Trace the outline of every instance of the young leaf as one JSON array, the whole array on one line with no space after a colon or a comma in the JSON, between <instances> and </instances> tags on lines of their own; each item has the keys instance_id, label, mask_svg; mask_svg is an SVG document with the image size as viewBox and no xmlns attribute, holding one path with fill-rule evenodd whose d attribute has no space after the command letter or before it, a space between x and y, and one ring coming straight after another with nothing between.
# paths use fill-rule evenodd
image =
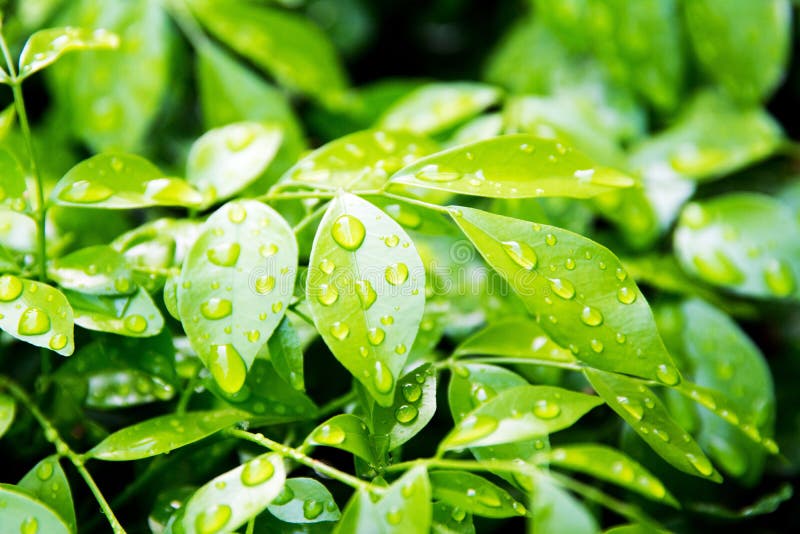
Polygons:
<instances>
[{"instance_id":1,"label":"young leaf","mask_svg":"<svg viewBox=\"0 0 800 534\"><path fill-rule=\"evenodd\" d=\"M39 532L51 534L71 534L70 527L49 507L19 487L8 484L0 484L0 501L5 504L0 510L0 523L4 528L14 532L20 532L24 534Z\"/></svg>"},{"instance_id":2,"label":"young leaf","mask_svg":"<svg viewBox=\"0 0 800 534\"><path fill-rule=\"evenodd\" d=\"M326 421L309 434L307 440L308 444L334 447L349 452L369 463L376 463L376 457L370 442L367 426L360 417L350 414L339 414Z\"/></svg>"},{"instance_id":3,"label":"young leaf","mask_svg":"<svg viewBox=\"0 0 800 534\"><path fill-rule=\"evenodd\" d=\"M0 147L0 205L9 207L17 211L21 211L25 209L27 205L25 197L26 188L25 173L21 165L14 154L5 147Z\"/></svg>"},{"instance_id":4,"label":"young leaf","mask_svg":"<svg viewBox=\"0 0 800 534\"><path fill-rule=\"evenodd\" d=\"M228 198L245 188L260 176L274 158L281 144L283 135L281 130L275 126L267 126L254 122L239 122L208 131L194 142L189 153L187 165L187 181L198 189L205 197L204 204L206 206Z\"/></svg>"},{"instance_id":5,"label":"young leaf","mask_svg":"<svg viewBox=\"0 0 800 534\"><path fill-rule=\"evenodd\" d=\"M396 101L383 115L378 123L380 127L387 130L404 131L425 135L436 134L478 114L498 101L502 94L498 88L485 84L469 82L451 82L449 83L431 83L418 88Z\"/></svg>"},{"instance_id":6,"label":"young leaf","mask_svg":"<svg viewBox=\"0 0 800 534\"><path fill-rule=\"evenodd\" d=\"M635 185L634 179L612 168L599 166L582 154L556 141L542 139L526 134L513 134L493 138L445 150L423 158L400 170L391 177L390 183L469 195L496 198L524 198L562 196L576 198L587 198L606 192Z\"/></svg>"},{"instance_id":7,"label":"young leaf","mask_svg":"<svg viewBox=\"0 0 800 534\"><path fill-rule=\"evenodd\" d=\"M285 468L281 456L274 453L268 453L257 457L215 478L197 490L181 510L181 525L186 532L210 533L215 532L232 532L266 508L280 493L286 479Z\"/></svg>"},{"instance_id":8,"label":"young leaf","mask_svg":"<svg viewBox=\"0 0 800 534\"><path fill-rule=\"evenodd\" d=\"M157 335L162 331L164 324L163 316L147 291L141 288L131 295L115 297L108 296L88 295L72 291L65 291L64 293L73 309L75 324L90 330L115 333L131 337L149 337Z\"/></svg>"},{"instance_id":9,"label":"young leaf","mask_svg":"<svg viewBox=\"0 0 800 534\"><path fill-rule=\"evenodd\" d=\"M433 499L446 503L461 510L480 516L495 518L502 518L513 517L526 514L525 507L510 496L506 491L482 477L468 472L460 471L434 471L429 474Z\"/></svg>"},{"instance_id":10,"label":"young leaf","mask_svg":"<svg viewBox=\"0 0 800 534\"><path fill-rule=\"evenodd\" d=\"M35 220L28 215L14 211L5 209L0 209L0 245L13 251L20 252L33 252L36 250L37 234L37 224Z\"/></svg>"},{"instance_id":11,"label":"young leaf","mask_svg":"<svg viewBox=\"0 0 800 534\"><path fill-rule=\"evenodd\" d=\"M572 353L553 342L537 322L521 318L512 318L493 323L478 332L460 344L454 352L454 356L477 355L484 355L501 356L562 363L574 363L576 359Z\"/></svg>"},{"instance_id":12,"label":"young leaf","mask_svg":"<svg viewBox=\"0 0 800 534\"><path fill-rule=\"evenodd\" d=\"M57 61L63 54L75 50L100 49L116 49L120 43L119 36L103 29L92 30L85 28L63 27L40 30L31 35L25 44L19 59L19 78L23 79Z\"/></svg>"},{"instance_id":13,"label":"young leaf","mask_svg":"<svg viewBox=\"0 0 800 534\"><path fill-rule=\"evenodd\" d=\"M591 366L606 370L631 374L673 385L680 381L680 376L660 338L649 306L636 285L629 277L616 256L604 247L582 236L558 228L495 215L475 209L458 207L451 210L451 215L488 263L506 279L530 312L535 315L542 329L559 345L569 347L579 360Z\"/></svg>"},{"instance_id":14,"label":"young leaf","mask_svg":"<svg viewBox=\"0 0 800 534\"><path fill-rule=\"evenodd\" d=\"M13 423L16 411L16 403L13 397L0 392L0 439L5 434Z\"/></svg>"},{"instance_id":15,"label":"young leaf","mask_svg":"<svg viewBox=\"0 0 800 534\"><path fill-rule=\"evenodd\" d=\"M430 364L425 364L408 373L398 380L393 404L389 407L375 406L372 413L372 425L376 443L385 445L385 451L392 451L419 433L432 419L436 410L436 389L437 379L435 371Z\"/></svg>"},{"instance_id":16,"label":"young leaf","mask_svg":"<svg viewBox=\"0 0 800 534\"><path fill-rule=\"evenodd\" d=\"M435 534L475 534L476 530L474 525L472 516L459 508L455 508L448 505L443 502L436 502L433 506L433 512L431 532Z\"/></svg>"},{"instance_id":17,"label":"young leaf","mask_svg":"<svg viewBox=\"0 0 800 534\"><path fill-rule=\"evenodd\" d=\"M344 193L333 199L317 231L310 256L306 293L315 325L336 358L361 382L381 406L392 406L396 383L418 331L425 303L424 291L425 271L421 260L407 233L390 217L371 204L353 195Z\"/></svg>"},{"instance_id":18,"label":"young leaf","mask_svg":"<svg viewBox=\"0 0 800 534\"><path fill-rule=\"evenodd\" d=\"M202 195L182 179L165 177L159 169L142 157L130 154L116 153L104 153L92 157L81 162L68 171L51 192L55 203L60 205L89 208L128 209L159 205L172 206L198 207L202 201Z\"/></svg>"},{"instance_id":19,"label":"young leaf","mask_svg":"<svg viewBox=\"0 0 800 534\"><path fill-rule=\"evenodd\" d=\"M584 373L592 386L613 410L624 419L651 448L665 460L675 467L689 474L717 482L722 480L720 476L697 443L672 418L655 393L635 379L591 369L586 369Z\"/></svg>"},{"instance_id":20,"label":"young leaf","mask_svg":"<svg viewBox=\"0 0 800 534\"><path fill-rule=\"evenodd\" d=\"M37 463L18 483L19 487L26 490L36 498L56 512L66 524L72 533L77 532L75 513L72 494L68 480L60 464L57 456L50 456Z\"/></svg>"},{"instance_id":21,"label":"young leaf","mask_svg":"<svg viewBox=\"0 0 800 534\"><path fill-rule=\"evenodd\" d=\"M0 275L0 329L18 339L37 346L51 349L65 356L71 355L74 349L73 332L74 328L73 310L62 292L46 284L20 278L10 274Z\"/></svg>"},{"instance_id":22,"label":"young leaf","mask_svg":"<svg viewBox=\"0 0 800 534\"><path fill-rule=\"evenodd\" d=\"M534 484L534 489L531 496L531 518L528 522L528 534L543 534L553 532L568 532L572 534L595 534L599 532L598 522L583 504L548 478L542 476L535 479Z\"/></svg>"},{"instance_id":23,"label":"young leaf","mask_svg":"<svg viewBox=\"0 0 800 534\"><path fill-rule=\"evenodd\" d=\"M339 187L349 190L365 190L381 188L385 183L388 177L404 166L437 151L438 145L427 138L409 133L378 130L366 130L342 137L324 145L302 159L284 174L283 183L334 189Z\"/></svg>"},{"instance_id":24,"label":"young leaf","mask_svg":"<svg viewBox=\"0 0 800 534\"><path fill-rule=\"evenodd\" d=\"M526 385L505 390L468 413L441 442L440 449L445 450L510 443L546 436L552 433L570 426L587 412L603 402L599 398L555 387Z\"/></svg>"},{"instance_id":25,"label":"young leaf","mask_svg":"<svg viewBox=\"0 0 800 534\"><path fill-rule=\"evenodd\" d=\"M424 466L418 466L409 470L380 495L375 503L366 491L360 490L354 493L343 513L341 520L334 530L334 534L356 534L364 532L379 532L383 534L428 534L431 526L432 518L431 495L431 486Z\"/></svg>"},{"instance_id":26,"label":"young leaf","mask_svg":"<svg viewBox=\"0 0 800 534\"><path fill-rule=\"evenodd\" d=\"M770 298L797 298L800 275L800 225L791 210L778 201L764 195L753 193L728 193L703 202L694 202L684 208L674 235L674 249L682 267L689 273L705 281L743 295ZM781 228L780 234L776 234L775 228Z\"/></svg>"},{"instance_id":27,"label":"young leaf","mask_svg":"<svg viewBox=\"0 0 800 534\"><path fill-rule=\"evenodd\" d=\"M338 521L341 516L338 506L327 488L316 479L299 477L287 479L281 492L276 496L268 507L270 513L284 522L295 524L313 523L329 521Z\"/></svg>"},{"instance_id":28,"label":"young leaf","mask_svg":"<svg viewBox=\"0 0 800 534\"><path fill-rule=\"evenodd\" d=\"M48 275L62 287L86 294L99 295L119 295L133 293L136 289L131 271L124 257L113 249L105 245L97 245L78 250L60 258L55 259L48 267Z\"/></svg>"},{"instance_id":29,"label":"young leaf","mask_svg":"<svg viewBox=\"0 0 800 534\"><path fill-rule=\"evenodd\" d=\"M543 456L551 466L556 466L587 474L610 483L616 484L654 500L664 502L676 507L678 503L661 482L637 462L633 460L623 453L603 445L570 445L552 449Z\"/></svg>"},{"instance_id":30,"label":"young leaf","mask_svg":"<svg viewBox=\"0 0 800 534\"><path fill-rule=\"evenodd\" d=\"M247 370L284 315L293 291L297 267L298 249L292 230L281 216L271 208L257 201L244 200L226 203L207 219L203 232L191 248L183 265L178 293L179 315L190 342L221 388L228 393L236 393L244 384Z\"/></svg>"},{"instance_id":31,"label":"young leaf","mask_svg":"<svg viewBox=\"0 0 800 534\"><path fill-rule=\"evenodd\" d=\"M269 340L268 345L269 357L275 370L280 377L296 391L305 391L304 378L304 357L301 342L287 315L281 322Z\"/></svg>"}]
</instances>

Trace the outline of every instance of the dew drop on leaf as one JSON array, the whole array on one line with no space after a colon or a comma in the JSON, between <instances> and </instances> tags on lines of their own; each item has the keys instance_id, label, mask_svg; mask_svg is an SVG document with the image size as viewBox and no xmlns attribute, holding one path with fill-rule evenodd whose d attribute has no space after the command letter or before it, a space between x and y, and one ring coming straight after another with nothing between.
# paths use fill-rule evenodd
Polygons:
<instances>
[{"instance_id":1,"label":"dew drop on leaf","mask_svg":"<svg viewBox=\"0 0 800 534\"><path fill-rule=\"evenodd\" d=\"M247 215L245 208L239 204L232 204L228 210L228 218L233 224L238 224L244 221Z\"/></svg>"},{"instance_id":2,"label":"dew drop on leaf","mask_svg":"<svg viewBox=\"0 0 800 534\"><path fill-rule=\"evenodd\" d=\"M346 438L346 434L338 425L326 424L314 432L313 439L318 442L325 445L338 445L344 442Z\"/></svg>"},{"instance_id":3,"label":"dew drop on leaf","mask_svg":"<svg viewBox=\"0 0 800 534\"><path fill-rule=\"evenodd\" d=\"M395 416L396 420L402 424L408 424L414 421L418 415L418 409L412 405L408 404L403 404L397 408L395 412Z\"/></svg>"},{"instance_id":4,"label":"dew drop on leaf","mask_svg":"<svg viewBox=\"0 0 800 534\"><path fill-rule=\"evenodd\" d=\"M616 399L622 408L632 417L637 421L639 421L643 418L644 410L642 406L636 401L623 396L618 396Z\"/></svg>"},{"instance_id":5,"label":"dew drop on leaf","mask_svg":"<svg viewBox=\"0 0 800 534\"><path fill-rule=\"evenodd\" d=\"M0 277L0 301L7 302L15 300L22 293L23 287L22 281L17 277L13 275L4 275Z\"/></svg>"},{"instance_id":6,"label":"dew drop on leaf","mask_svg":"<svg viewBox=\"0 0 800 534\"><path fill-rule=\"evenodd\" d=\"M380 361L376 361L374 365L373 384L377 392L384 394L388 393L391 391L394 384L394 379L389 369Z\"/></svg>"},{"instance_id":7,"label":"dew drop on leaf","mask_svg":"<svg viewBox=\"0 0 800 534\"><path fill-rule=\"evenodd\" d=\"M685 455L689 462L701 475L708 476L712 474L713 470L713 466L707 458L703 457L699 457L693 454L689 453Z\"/></svg>"},{"instance_id":8,"label":"dew drop on leaf","mask_svg":"<svg viewBox=\"0 0 800 534\"><path fill-rule=\"evenodd\" d=\"M626 286L623 286L618 289L617 293L617 297L618 301L624 304L632 304L636 300L637 296L636 292L632 289Z\"/></svg>"},{"instance_id":9,"label":"dew drop on leaf","mask_svg":"<svg viewBox=\"0 0 800 534\"><path fill-rule=\"evenodd\" d=\"M498 425L497 419L493 417L481 415L471 415L466 418L458 425L457 430L454 436L448 440L451 447L458 447L476 441L489 435L497 429Z\"/></svg>"},{"instance_id":10,"label":"dew drop on leaf","mask_svg":"<svg viewBox=\"0 0 800 534\"><path fill-rule=\"evenodd\" d=\"M255 279L254 285L256 292L262 295L268 294L274 289L275 285L275 280L274 276L265 274L260 276Z\"/></svg>"},{"instance_id":11,"label":"dew drop on leaf","mask_svg":"<svg viewBox=\"0 0 800 534\"><path fill-rule=\"evenodd\" d=\"M334 240L338 245L347 250L353 251L359 248L365 237L365 228L362 222L357 218L353 216L345 214L339 216L333 224L331 230L331 234Z\"/></svg>"},{"instance_id":12,"label":"dew drop on leaf","mask_svg":"<svg viewBox=\"0 0 800 534\"><path fill-rule=\"evenodd\" d=\"M461 178L462 174L457 171L445 168L439 165L431 164L424 167L415 173L415 177L421 180L433 182L449 182L457 180Z\"/></svg>"},{"instance_id":13,"label":"dew drop on leaf","mask_svg":"<svg viewBox=\"0 0 800 534\"><path fill-rule=\"evenodd\" d=\"M319 289L319 294L317 299L320 303L326 306L330 306L334 304L337 300L339 296L337 289L333 285L329 284L320 284Z\"/></svg>"},{"instance_id":14,"label":"dew drop on leaf","mask_svg":"<svg viewBox=\"0 0 800 534\"><path fill-rule=\"evenodd\" d=\"M275 498L272 503L276 505L282 505L286 504L292 500L295 495L293 491L289 485L284 485L281 491Z\"/></svg>"},{"instance_id":15,"label":"dew drop on leaf","mask_svg":"<svg viewBox=\"0 0 800 534\"><path fill-rule=\"evenodd\" d=\"M355 289L361 303L362 308L366 310L372 306L377 298L377 295L371 283L367 280L360 280L355 282Z\"/></svg>"},{"instance_id":16,"label":"dew drop on leaf","mask_svg":"<svg viewBox=\"0 0 800 534\"><path fill-rule=\"evenodd\" d=\"M313 499L306 499L303 504L303 514L306 519L311 520L315 519L322 513L324 509L324 505L323 503Z\"/></svg>"},{"instance_id":17,"label":"dew drop on leaf","mask_svg":"<svg viewBox=\"0 0 800 534\"><path fill-rule=\"evenodd\" d=\"M198 534L214 534L221 531L229 520L232 514L231 508L228 505L221 504L214 505L199 513L195 521L195 527Z\"/></svg>"},{"instance_id":18,"label":"dew drop on leaf","mask_svg":"<svg viewBox=\"0 0 800 534\"><path fill-rule=\"evenodd\" d=\"M54 471L53 463L49 461L43 461L36 470L36 474L39 479L43 481L49 480Z\"/></svg>"},{"instance_id":19,"label":"dew drop on leaf","mask_svg":"<svg viewBox=\"0 0 800 534\"><path fill-rule=\"evenodd\" d=\"M18 325L18 332L22 335L30 336L44 334L50 330L50 319L47 313L39 307L32 306L24 310L20 317Z\"/></svg>"},{"instance_id":20,"label":"dew drop on leaf","mask_svg":"<svg viewBox=\"0 0 800 534\"><path fill-rule=\"evenodd\" d=\"M38 534L38 520L34 517L25 518L20 526L20 534Z\"/></svg>"},{"instance_id":21,"label":"dew drop on leaf","mask_svg":"<svg viewBox=\"0 0 800 534\"><path fill-rule=\"evenodd\" d=\"M665 364L662 364L657 367L656 374L657 378L663 383L669 386L675 385L679 383L680 379L677 369L673 366L669 366Z\"/></svg>"},{"instance_id":22,"label":"dew drop on leaf","mask_svg":"<svg viewBox=\"0 0 800 534\"><path fill-rule=\"evenodd\" d=\"M380 345L385 339L385 334L384 330L378 327L368 329L367 334L368 341L374 346Z\"/></svg>"},{"instance_id":23,"label":"dew drop on leaf","mask_svg":"<svg viewBox=\"0 0 800 534\"><path fill-rule=\"evenodd\" d=\"M396 263L387 267L385 271L385 278L388 283L395 286L403 284L408 279L408 267L403 263Z\"/></svg>"},{"instance_id":24,"label":"dew drop on leaf","mask_svg":"<svg viewBox=\"0 0 800 534\"><path fill-rule=\"evenodd\" d=\"M501 244L505 252L511 260L521 267L527 270L533 269L537 264L537 256L533 249L527 244L523 242L513 241L506 241Z\"/></svg>"},{"instance_id":25,"label":"dew drop on leaf","mask_svg":"<svg viewBox=\"0 0 800 534\"><path fill-rule=\"evenodd\" d=\"M245 380L247 371L244 361L236 349L230 344L212 345L211 358L209 369L216 382L222 390L228 393L237 393L242 387Z\"/></svg>"},{"instance_id":26,"label":"dew drop on leaf","mask_svg":"<svg viewBox=\"0 0 800 534\"><path fill-rule=\"evenodd\" d=\"M230 300L214 297L202 303L200 309L201 313L206 319L215 320L221 319L230 315L232 311L232 304Z\"/></svg>"},{"instance_id":27,"label":"dew drop on leaf","mask_svg":"<svg viewBox=\"0 0 800 534\"><path fill-rule=\"evenodd\" d=\"M256 458L246 463L241 473L241 479L242 483L248 486L255 486L263 483L271 479L274 473L274 467L271 461L267 458Z\"/></svg>"},{"instance_id":28,"label":"dew drop on leaf","mask_svg":"<svg viewBox=\"0 0 800 534\"><path fill-rule=\"evenodd\" d=\"M86 180L78 180L68 185L58 194L58 198L68 202L89 204L103 201L109 198L113 195L114 191L110 188L104 185Z\"/></svg>"},{"instance_id":29,"label":"dew drop on leaf","mask_svg":"<svg viewBox=\"0 0 800 534\"><path fill-rule=\"evenodd\" d=\"M795 279L790 266L785 261L772 259L768 262L764 272L764 281L771 293L777 297L786 297L792 294L795 289Z\"/></svg>"},{"instance_id":30,"label":"dew drop on leaf","mask_svg":"<svg viewBox=\"0 0 800 534\"><path fill-rule=\"evenodd\" d=\"M604 346L602 342L601 341L596 339L592 339L590 342L590 346L592 350L596 353L600 353L604 351Z\"/></svg>"},{"instance_id":31,"label":"dew drop on leaf","mask_svg":"<svg viewBox=\"0 0 800 534\"><path fill-rule=\"evenodd\" d=\"M333 271L335 267L334 263L328 259L324 259L319 263L319 268L326 274L330 275Z\"/></svg>"},{"instance_id":32,"label":"dew drop on leaf","mask_svg":"<svg viewBox=\"0 0 800 534\"><path fill-rule=\"evenodd\" d=\"M417 384L411 383L404 383L401 388L401 392L404 399L408 402L415 402L421 398L422 392L421 388Z\"/></svg>"},{"instance_id":33,"label":"dew drop on leaf","mask_svg":"<svg viewBox=\"0 0 800 534\"><path fill-rule=\"evenodd\" d=\"M536 402L533 408L533 414L542 419L552 419L558 416L561 412L560 407L554 403L543 399Z\"/></svg>"},{"instance_id":34,"label":"dew drop on leaf","mask_svg":"<svg viewBox=\"0 0 800 534\"><path fill-rule=\"evenodd\" d=\"M585 306L581 313L581 321L585 324L589 326L595 327L601 325L603 321L603 317L600 311L596 309L589 306Z\"/></svg>"},{"instance_id":35,"label":"dew drop on leaf","mask_svg":"<svg viewBox=\"0 0 800 534\"><path fill-rule=\"evenodd\" d=\"M140 333L144 332L147 328L148 324L145 318L138 314L133 314L125 318L124 323L125 328L134 333Z\"/></svg>"},{"instance_id":36,"label":"dew drop on leaf","mask_svg":"<svg viewBox=\"0 0 800 534\"><path fill-rule=\"evenodd\" d=\"M330 332L334 337L340 341L342 341L348 337L350 332L348 324L338 321L331 325Z\"/></svg>"},{"instance_id":37,"label":"dew drop on leaf","mask_svg":"<svg viewBox=\"0 0 800 534\"><path fill-rule=\"evenodd\" d=\"M394 320L393 316L389 315L385 315L387 316L382 316L380 320L383 325L388 326L393 324Z\"/></svg>"},{"instance_id":38,"label":"dew drop on leaf","mask_svg":"<svg viewBox=\"0 0 800 534\"><path fill-rule=\"evenodd\" d=\"M241 248L238 243L227 243L214 246L207 251L207 256L210 262L219 266L228 267L235 265L239 256Z\"/></svg>"},{"instance_id":39,"label":"dew drop on leaf","mask_svg":"<svg viewBox=\"0 0 800 534\"><path fill-rule=\"evenodd\" d=\"M561 298L567 300L572 299L575 295L575 289L573 284L569 280L563 279L555 278L553 279L549 279L551 291Z\"/></svg>"}]
</instances>

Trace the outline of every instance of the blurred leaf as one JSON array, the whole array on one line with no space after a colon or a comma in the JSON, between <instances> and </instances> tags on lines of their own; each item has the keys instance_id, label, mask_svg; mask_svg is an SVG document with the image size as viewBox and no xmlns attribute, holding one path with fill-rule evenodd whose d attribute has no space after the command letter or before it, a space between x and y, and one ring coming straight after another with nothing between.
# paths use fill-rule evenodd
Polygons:
<instances>
[{"instance_id":1,"label":"blurred leaf","mask_svg":"<svg viewBox=\"0 0 800 534\"><path fill-rule=\"evenodd\" d=\"M129 294L137 289L132 279L132 273L123 256L105 244L84 248L52 261L48 269L48 275L62 287L87 294L100 295L112 295Z\"/></svg>"},{"instance_id":2,"label":"blurred leaf","mask_svg":"<svg viewBox=\"0 0 800 534\"><path fill-rule=\"evenodd\" d=\"M14 420L16 412L16 403L13 397L2 393L0 393L0 438L8 431Z\"/></svg>"},{"instance_id":3,"label":"blurred leaf","mask_svg":"<svg viewBox=\"0 0 800 534\"><path fill-rule=\"evenodd\" d=\"M281 322L269 340L268 345L269 357L278 375L288 384L298 391L304 391L304 361L303 348L298 335L287 315Z\"/></svg>"},{"instance_id":4,"label":"blurred leaf","mask_svg":"<svg viewBox=\"0 0 800 534\"><path fill-rule=\"evenodd\" d=\"M751 505L735 510L728 509L718 505L703 503L694 503L691 507L693 511L712 516L733 520L768 514L775 512L779 506L793 497L794 492L792 486L788 483L783 485L773 493L765 495Z\"/></svg>"},{"instance_id":5,"label":"blurred leaf","mask_svg":"<svg viewBox=\"0 0 800 534\"><path fill-rule=\"evenodd\" d=\"M25 172L14 154L4 147L0 146L0 204L7 206L17 211L21 211L25 209L28 203L25 197L26 189Z\"/></svg>"},{"instance_id":6,"label":"blurred leaf","mask_svg":"<svg viewBox=\"0 0 800 534\"><path fill-rule=\"evenodd\" d=\"M455 508L448 505L443 502L436 502L433 506L432 532L435 534L475 534L476 530L474 525L472 516L459 508Z\"/></svg>"},{"instance_id":7,"label":"blurred leaf","mask_svg":"<svg viewBox=\"0 0 800 534\"><path fill-rule=\"evenodd\" d=\"M543 534L551 532L568 532L572 534L594 534L600 531L597 521L584 505L570 494L545 477L537 477L534 482L534 488L530 504L532 519L528 521L528 534Z\"/></svg>"},{"instance_id":8,"label":"blurred leaf","mask_svg":"<svg viewBox=\"0 0 800 534\"><path fill-rule=\"evenodd\" d=\"M328 419L308 435L307 442L311 444L333 447L349 452L369 463L376 463L376 457L371 445L367 427L363 420L357 416L350 414L341 414Z\"/></svg>"},{"instance_id":9,"label":"blurred leaf","mask_svg":"<svg viewBox=\"0 0 800 534\"><path fill-rule=\"evenodd\" d=\"M119 48L120 40L118 36L103 29L91 30L84 28L63 27L41 30L31 35L25 44L19 59L19 79L23 79L55 62L64 54L73 50L110 49Z\"/></svg>"},{"instance_id":10,"label":"blurred leaf","mask_svg":"<svg viewBox=\"0 0 800 534\"><path fill-rule=\"evenodd\" d=\"M429 474L433 499L446 503L461 510L480 516L496 518L504 518L525 515L526 511L524 506L512 498L506 491L482 477L468 472L460 471L434 471Z\"/></svg>"}]
</instances>

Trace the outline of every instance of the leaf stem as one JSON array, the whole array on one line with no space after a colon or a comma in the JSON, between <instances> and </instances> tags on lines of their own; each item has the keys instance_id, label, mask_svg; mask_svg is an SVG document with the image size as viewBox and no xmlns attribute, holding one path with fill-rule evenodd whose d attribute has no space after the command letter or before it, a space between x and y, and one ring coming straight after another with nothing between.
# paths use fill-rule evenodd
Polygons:
<instances>
[{"instance_id":1,"label":"leaf stem","mask_svg":"<svg viewBox=\"0 0 800 534\"><path fill-rule=\"evenodd\" d=\"M287 192L269 192L256 198L256 200L262 201L296 199L329 199L334 197L336 193L332 191L291 191Z\"/></svg>"},{"instance_id":2,"label":"leaf stem","mask_svg":"<svg viewBox=\"0 0 800 534\"><path fill-rule=\"evenodd\" d=\"M84 480L100 506L115 534L125 534L125 530L119 522L93 478L85 466L84 457L76 452L63 440L55 427L23 389L8 377L0 376L0 388L4 388L24 406L28 409L43 429L46 439L54 445L59 455L68 458Z\"/></svg>"},{"instance_id":3,"label":"leaf stem","mask_svg":"<svg viewBox=\"0 0 800 534\"><path fill-rule=\"evenodd\" d=\"M341 409L357 399L357 394L355 390L350 390L350 391L329 401L322 406L320 408L318 412L318 418L326 418L331 415L340 411Z\"/></svg>"},{"instance_id":4,"label":"leaf stem","mask_svg":"<svg viewBox=\"0 0 800 534\"><path fill-rule=\"evenodd\" d=\"M315 220L327 207L328 202L323 203L311 212L302 218L293 228L293 232L297 235L304 230L307 225Z\"/></svg>"},{"instance_id":5,"label":"leaf stem","mask_svg":"<svg viewBox=\"0 0 800 534\"><path fill-rule=\"evenodd\" d=\"M441 206L405 196L391 193L385 191L381 191L377 193L384 197L402 201L427 209L439 212L439 213L448 214L450 213L450 208L445 206Z\"/></svg>"}]
</instances>

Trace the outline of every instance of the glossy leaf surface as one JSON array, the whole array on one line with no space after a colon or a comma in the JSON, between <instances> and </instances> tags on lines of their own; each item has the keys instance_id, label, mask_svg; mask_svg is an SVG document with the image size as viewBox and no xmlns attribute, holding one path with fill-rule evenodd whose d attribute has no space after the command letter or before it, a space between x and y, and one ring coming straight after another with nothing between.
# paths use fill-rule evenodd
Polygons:
<instances>
[{"instance_id":1,"label":"glossy leaf surface","mask_svg":"<svg viewBox=\"0 0 800 534\"><path fill-rule=\"evenodd\" d=\"M494 323L479 331L457 347L455 354L459 356L472 355L486 355L512 357L563 363L572 363L576 361L574 355L568 350L561 347L552 341L539 324L534 321L519 318L504 320Z\"/></svg>"},{"instance_id":2,"label":"glossy leaf surface","mask_svg":"<svg viewBox=\"0 0 800 534\"><path fill-rule=\"evenodd\" d=\"M307 442L311 444L337 448L351 453L369 463L375 462L375 454L372 447L367 426L360 417L350 414L338 414L320 425L309 434Z\"/></svg>"},{"instance_id":3,"label":"glossy leaf surface","mask_svg":"<svg viewBox=\"0 0 800 534\"><path fill-rule=\"evenodd\" d=\"M330 521L337 521L341 516L338 506L327 488L317 480L309 478L288 478L281 492L268 507L271 514L283 521L294 524L314 523Z\"/></svg>"},{"instance_id":4,"label":"glossy leaf surface","mask_svg":"<svg viewBox=\"0 0 800 534\"><path fill-rule=\"evenodd\" d=\"M25 177L25 173L20 163L14 154L4 147L0 147L0 205L9 207L20 211L26 207L27 203L25 196L26 186Z\"/></svg>"},{"instance_id":5,"label":"glossy leaf surface","mask_svg":"<svg viewBox=\"0 0 800 534\"><path fill-rule=\"evenodd\" d=\"M571 534L596 534L600 530L596 519L583 504L569 493L545 477L537 477L533 484L535 488L533 492L530 506L533 518L528 524L528 534L540 534L562 530Z\"/></svg>"},{"instance_id":6,"label":"glossy leaf surface","mask_svg":"<svg viewBox=\"0 0 800 534\"><path fill-rule=\"evenodd\" d=\"M476 515L496 518L515 517L526 513L525 507L514 499L504 490L481 476L462 471L434 471L429 474L433 499L444 502L452 506Z\"/></svg>"},{"instance_id":7,"label":"glossy leaf surface","mask_svg":"<svg viewBox=\"0 0 800 534\"><path fill-rule=\"evenodd\" d=\"M28 494L24 489L8 484L0 484L0 501L6 504L0 511L0 522L5 528L25 534L32 532L45 532L55 534L70 534L70 528L57 513L40 501Z\"/></svg>"},{"instance_id":8,"label":"glossy leaf surface","mask_svg":"<svg viewBox=\"0 0 800 534\"><path fill-rule=\"evenodd\" d=\"M66 524L71 532L77 532L75 511L69 482L56 456L50 456L37 463L19 482L18 486L28 491L36 498L56 512Z\"/></svg>"},{"instance_id":9,"label":"glossy leaf surface","mask_svg":"<svg viewBox=\"0 0 800 534\"><path fill-rule=\"evenodd\" d=\"M20 78L24 78L44 68L58 60L61 55L71 51L93 49L114 49L119 46L120 40L118 36L103 29L91 30L83 28L64 27L41 30L31 35L25 44L19 58L19 72Z\"/></svg>"},{"instance_id":10,"label":"glossy leaf surface","mask_svg":"<svg viewBox=\"0 0 800 534\"><path fill-rule=\"evenodd\" d=\"M429 365L423 365L410 372L399 379L395 391L395 398L393 404L388 407L377 406L373 408L372 417L373 432L377 443L385 444L386 450L390 451L395 449L415 436L430 422L436 411L436 394L437 378L434 369Z\"/></svg>"},{"instance_id":11,"label":"glossy leaf surface","mask_svg":"<svg viewBox=\"0 0 800 534\"><path fill-rule=\"evenodd\" d=\"M67 290L65 294L73 310L76 324L86 329L120 334L132 337L150 337L159 334L164 326L163 316L149 294L142 287L130 296L107 296L87 295Z\"/></svg>"},{"instance_id":12,"label":"glossy leaf surface","mask_svg":"<svg viewBox=\"0 0 800 534\"><path fill-rule=\"evenodd\" d=\"M62 287L88 294L99 295L111 295L128 294L136 290L131 271L123 256L108 246L98 245L79 250L55 260L51 264L48 269L49 276Z\"/></svg>"}]
</instances>

